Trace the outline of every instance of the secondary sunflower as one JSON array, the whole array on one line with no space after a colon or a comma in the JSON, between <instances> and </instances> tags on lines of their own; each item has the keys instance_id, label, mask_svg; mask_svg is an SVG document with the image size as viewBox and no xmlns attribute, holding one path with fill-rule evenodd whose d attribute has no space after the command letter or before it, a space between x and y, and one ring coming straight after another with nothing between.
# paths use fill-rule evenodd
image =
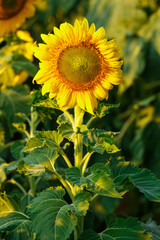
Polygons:
<instances>
[{"instance_id":1,"label":"secondary sunflower","mask_svg":"<svg viewBox=\"0 0 160 240\"><path fill-rule=\"evenodd\" d=\"M0 36L2 36L11 32L13 32L22 25L26 18L29 18L33 16L35 12L35 4L41 1L42 0L0 0L0 27L1 31L0 32Z\"/></svg>"},{"instance_id":2,"label":"secondary sunflower","mask_svg":"<svg viewBox=\"0 0 160 240\"><path fill-rule=\"evenodd\" d=\"M108 98L108 90L112 89L113 85L111 84L118 85L122 80L122 70L120 69L123 61L119 61L119 54L117 50L117 45L115 40L108 41L105 37L105 31L103 27L99 28L97 32L93 23L89 29L88 21L84 18L82 21L76 20L73 26L68 23L64 23L60 25L60 29L54 27L54 34L42 35L41 36L43 40L46 44L39 44L39 46L35 48L35 56L41 60L40 69L33 80L34 81L35 79L38 84L43 84L42 90L42 94L49 92L49 97L51 98L55 97L60 107L65 110L73 107L77 105L81 108L93 114L93 110L97 108L97 99L101 100L106 98Z\"/></svg>"}]
</instances>

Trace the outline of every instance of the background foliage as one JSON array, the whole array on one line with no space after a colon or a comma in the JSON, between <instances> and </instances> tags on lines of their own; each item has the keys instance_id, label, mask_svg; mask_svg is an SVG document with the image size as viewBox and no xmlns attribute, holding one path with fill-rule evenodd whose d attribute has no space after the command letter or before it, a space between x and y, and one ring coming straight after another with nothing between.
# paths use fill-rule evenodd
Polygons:
<instances>
[{"instance_id":1,"label":"background foliage","mask_svg":"<svg viewBox=\"0 0 160 240\"><path fill-rule=\"evenodd\" d=\"M80 0L49 0L38 8L35 16L23 25L23 29L29 31L35 41L41 42L40 34L51 32L53 27L65 21L72 23L76 17L85 16L90 23L94 22L97 28L104 26L108 39L115 38L119 44L122 57L124 61L123 70L123 83L111 91L108 102L112 104L121 103L119 107L112 108L109 114L94 121L90 126L120 133L114 137L117 147L121 149L121 154L133 164L128 169L128 185L133 184L131 190L124 195L123 199L111 198L107 195L93 201L92 219L90 211L86 217L85 228L93 227L95 231L101 232L105 224L104 218L108 217L111 222L106 224L115 229L118 221L122 224L134 225L134 219L129 219L124 224L120 217L129 216L138 218L145 223L143 227L153 234L153 240L158 240L160 236L160 229L156 224L160 225L160 207L159 203L148 201L146 195L151 201L153 197L148 194L143 185L143 177L147 176L150 182L150 187L154 189L154 180L149 169L160 179L160 96L159 92L160 86L160 0L154 0ZM59 123L63 131L63 117L59 118L57 124L55 116L61 112L55 108L47 108L40 104L40 100L47 101L47 96L41 96L40 87L32 84L32 79L38 68L38 63L35 58L33 63L16 51L7 63L17 73L24 69L28 74L27 81L23 84L8 87L0 92L0 177L1 197L15 210L8 220L18 218L24 229L29 229L30 221L27 214L24 210L37 193L53 185L59 185L58 180L45 173L44 167L49 167L48 158L56 160L57 156L54 150L61 145L65 149L68 142L64 139L57 141L52 152L47 148L41 152L42 159L36 160L41 163L41 167L36 165L29 167L32 159L36 159L36 148L29 157L23 151L27 138L32 137L35 130L55 130ZM19 231L0 235L2 239L33 239L33 236L27 235L29 231ZM4 57L3 48L18 39L4 39L1 43L0 62ZM137 176L132 176L132 169L138 166L149 168L148 172L137 172ZM59 188L59 195L56 197L64 200L61 208L73 209L72 205L67 205L63 198L63 190ZM82 240L92 236L95 240L100 238L96 232L85 232ZM55 195L54 191L48 190L38 195L39 201L49 194ZM70 140L72 136L69 125L65 125L66 132L64 136ZM105 162L108 152L100 156L100 163ZM73 159L70 149L72 142L70 147L66 149L66 154ZM135 230L141 235L141 226L135 226ZM96 162L99 157L97 152L91 162ZM119 216L119 220L112 219L113 212ZM128 233L136 238L136 233L130 229ZM22 197L21 207L17 204L17 199ZM58 161L59 167L63 169L63 161ZM33 186L31 173L36 181L36 185ZM73 229L74 221L67 220ZM104 238L111 233L103 232ZM35 229L37 220L33 218ZM18 162L19 158L23 158L23 162ZM23 176L24 167L27 174ZM32 206L37 204L35 199ZM133 185L141 191L139 193ZM9 200L5 194L11 196ZM40 236L43 236L43 232L39 232ZM19 172L14 170L18 167ZM110 167L114 173L113 166ZM40 177L44 174L44 179ZM89 119L87 115L85 120Z\"/></svg>"}]
</instances>

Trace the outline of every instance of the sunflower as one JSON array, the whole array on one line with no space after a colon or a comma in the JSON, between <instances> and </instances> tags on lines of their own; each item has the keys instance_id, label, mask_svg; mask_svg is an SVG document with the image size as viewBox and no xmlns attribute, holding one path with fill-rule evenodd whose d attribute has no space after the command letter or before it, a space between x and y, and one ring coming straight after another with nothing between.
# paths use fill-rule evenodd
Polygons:
<instances>
[{"instance_id":1,"label":"sunflower","mask_svg":"<svg viewBox=\"0 0 160 240\"><path fill-rule=\"evenodd\" d=\"M115 40L108 41L105 37L105 31L103 27L100 28L96 31L94 23L89 27L87 19L80 20L75 20L74 27L68 23L64 23L60 25L60 29L54 27L54 34L42 35L41 36L43 40L46 44L39 44L35 49L35 56L41 60L40 69L34 78L38 84L43 84L42 91L43 95L48 92L50 98L55 98L61 109L67 110L67 109L75 107L77 105L82 109L86 110L92 114L97 107L97 100L108 99L108 90L113 89L113 84L116 85L120 84L122 77L122 72L121 68L122 62L118 59L120 58L117 45Z\"/></svg>"},{"instance_id":2,"label":"sunflower","mask_svg":"<svg viewBox=\"0 0 160 240\"><path fill-rule=\"evenodd\" d=\"M29 18L33 16L35 12L35 6L33 6L41 1L42 0L0 0L0 27L1 31L0 32L0 36L2 36L11 32L13 32L22 25L26 18Z\"/></svg>"}]
</instances>

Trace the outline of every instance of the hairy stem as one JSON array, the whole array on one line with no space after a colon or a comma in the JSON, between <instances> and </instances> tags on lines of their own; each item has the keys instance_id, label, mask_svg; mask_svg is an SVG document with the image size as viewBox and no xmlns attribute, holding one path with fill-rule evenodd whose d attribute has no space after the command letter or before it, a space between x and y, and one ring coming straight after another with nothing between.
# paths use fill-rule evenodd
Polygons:
<instances>
[{"instance_id":1,"label":"hairy stem","mask_svg":"<svg viewBox=\"0 0 160 240\"><path fill-rule=\"evenodd\" d=\"M82 124L83 120L84 110L81 110L79 106L77 105L75 108L74 124L75 126L75 134L74 149L75 161L75 165L76 167L80 167L81 161L82 161L82 157L83 153L82 154L83 148L83 141L82 134L79 132L78 131Z\"/></svg>"}]
</instances>

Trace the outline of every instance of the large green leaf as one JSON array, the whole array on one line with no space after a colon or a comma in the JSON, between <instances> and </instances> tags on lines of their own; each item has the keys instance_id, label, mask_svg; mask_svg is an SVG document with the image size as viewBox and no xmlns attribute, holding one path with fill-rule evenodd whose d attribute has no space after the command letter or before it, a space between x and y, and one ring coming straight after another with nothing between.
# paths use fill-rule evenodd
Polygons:
<instances>
[{"instance_id":1,"label":"large green leaf","mask_svg":"<svg viewBox=\"0 0 160 240\"><path fill-rule=\"evenodd\" d=\"M46 170L46 169L50 169L53 170L53 167L56 160L58 156L57 151L46 148L42 148L44 149L36 149L34 150L29 154L25 157L21 159L24 160L19 164L18 169L19 173L23 172L27 175L30 174L34 176L39 176L43 174Z\"/></svg>"},{"instance_id":2,"label":"large green leaf","mask_svg":"<svg viewBox=\"0 0 160 240\"><path fill-rule=\"evenodd\" d=\"M115 189L114 183L110 176L110 172L108 167L105 165L100 163L96 163L90 168L90 172L92 172L87 176L82 176L79 169L75 167L67 169L66 170L66 178L72 183L79 186L84 186L87 190L104 196L108 196L116 198L120 198L121 197L120 195Z\"/></svg>"},{"instance_id":3,"label":"large green leaf","mask_svg":"<svg viewBox=\"0 0 160 240\"><path fill-rule=\"evenodd\" d=\"M141 169L136 166L135 166L129 162L121 161L115 160L117 159L112 159L109 164L109 166L112 172L116 186L120 186L121 189L125 181L127 182L128 181L138 188L140 192L144 193L146 197L150 200L155 201L160 201L160 180L156 178L156 177L150 170L146 169Z\"/></svg>"},{"instance_id":4,"label":"large green leaf","mask_svg":"<svg viewBox=\"0 0 160 240\"><path fill-rule=\"evenodd\" d=\"M119 218L117 218L115 222L112 226L108 227L107 229L100 233L95 233L94 231L90 230L84 232L80 238L80 240L87 240L85 239L92 240L125 240L123 239L132 240L151 240L151 235L142 233L144 232L144 231L140 224L136 219L132 218L125 219Z\"/></svg>"},{"instance_id":5,"label":"large green leaf","mask_svg":"<svg viewBox=\"0 0 160 240\"><path fill-rule=\"evenodd\" d=\"M15 200L11 199L8 198L5 194L1 194L0 199L0 231L10 231L11 236L14 237L11 239L15 239L19 240L22 239L27 240L30 238L32 238L32 234L30 231L30 221L28 216L22 212L22 211Z\"/></svg>"},{"instance_id":6,"label":"large green leaf","mask_svg":"<svg viewBox=\"0 0 160 240\"><path fill-rule=\"evenodd\" d=\"M103 130L97 129L90 129L92 130L88 130L88 132L84 137L84 144L86 145L89 152L93 151L102 154L103 154L105 150L108 153L114 153L120 150L115 146L114 141L114 137L113 139L114 133L110 132L107 132Z\"/></svg>"},{"instance_id":7,"label":"large green leaf","mask_svg":"<svg viewBox=\"0 0 160 240\"><path fill-rule=\"evenodd\" d=\"M72 204L68 205L66 201L62 199L65 193L64 189L60 187L55 188L57 189L53 189L51 188L46 190L42 192L34 199L33 200L29 209L29 214L31 218L32 222L32 228L35 233L40 240L52 240L50 239L59 240L63 240L67 239L72 232L77 222L75 214L75 208Z\"/></svg>"},{"instance_id":8,"label":"large green leaf","mask_svg":"<svg viewBox=\"0 0 160 240\"><path fill-rule=\"evenodd\" d=\"M25 151L31 151L37 148L47 147L56 150L60 150L60 144L63 140L63 138L61 134L60 134L56 131L44 131L42 132L38 132L33 138L29 139L24 150Z\"/></svg>"}]
</instances>

